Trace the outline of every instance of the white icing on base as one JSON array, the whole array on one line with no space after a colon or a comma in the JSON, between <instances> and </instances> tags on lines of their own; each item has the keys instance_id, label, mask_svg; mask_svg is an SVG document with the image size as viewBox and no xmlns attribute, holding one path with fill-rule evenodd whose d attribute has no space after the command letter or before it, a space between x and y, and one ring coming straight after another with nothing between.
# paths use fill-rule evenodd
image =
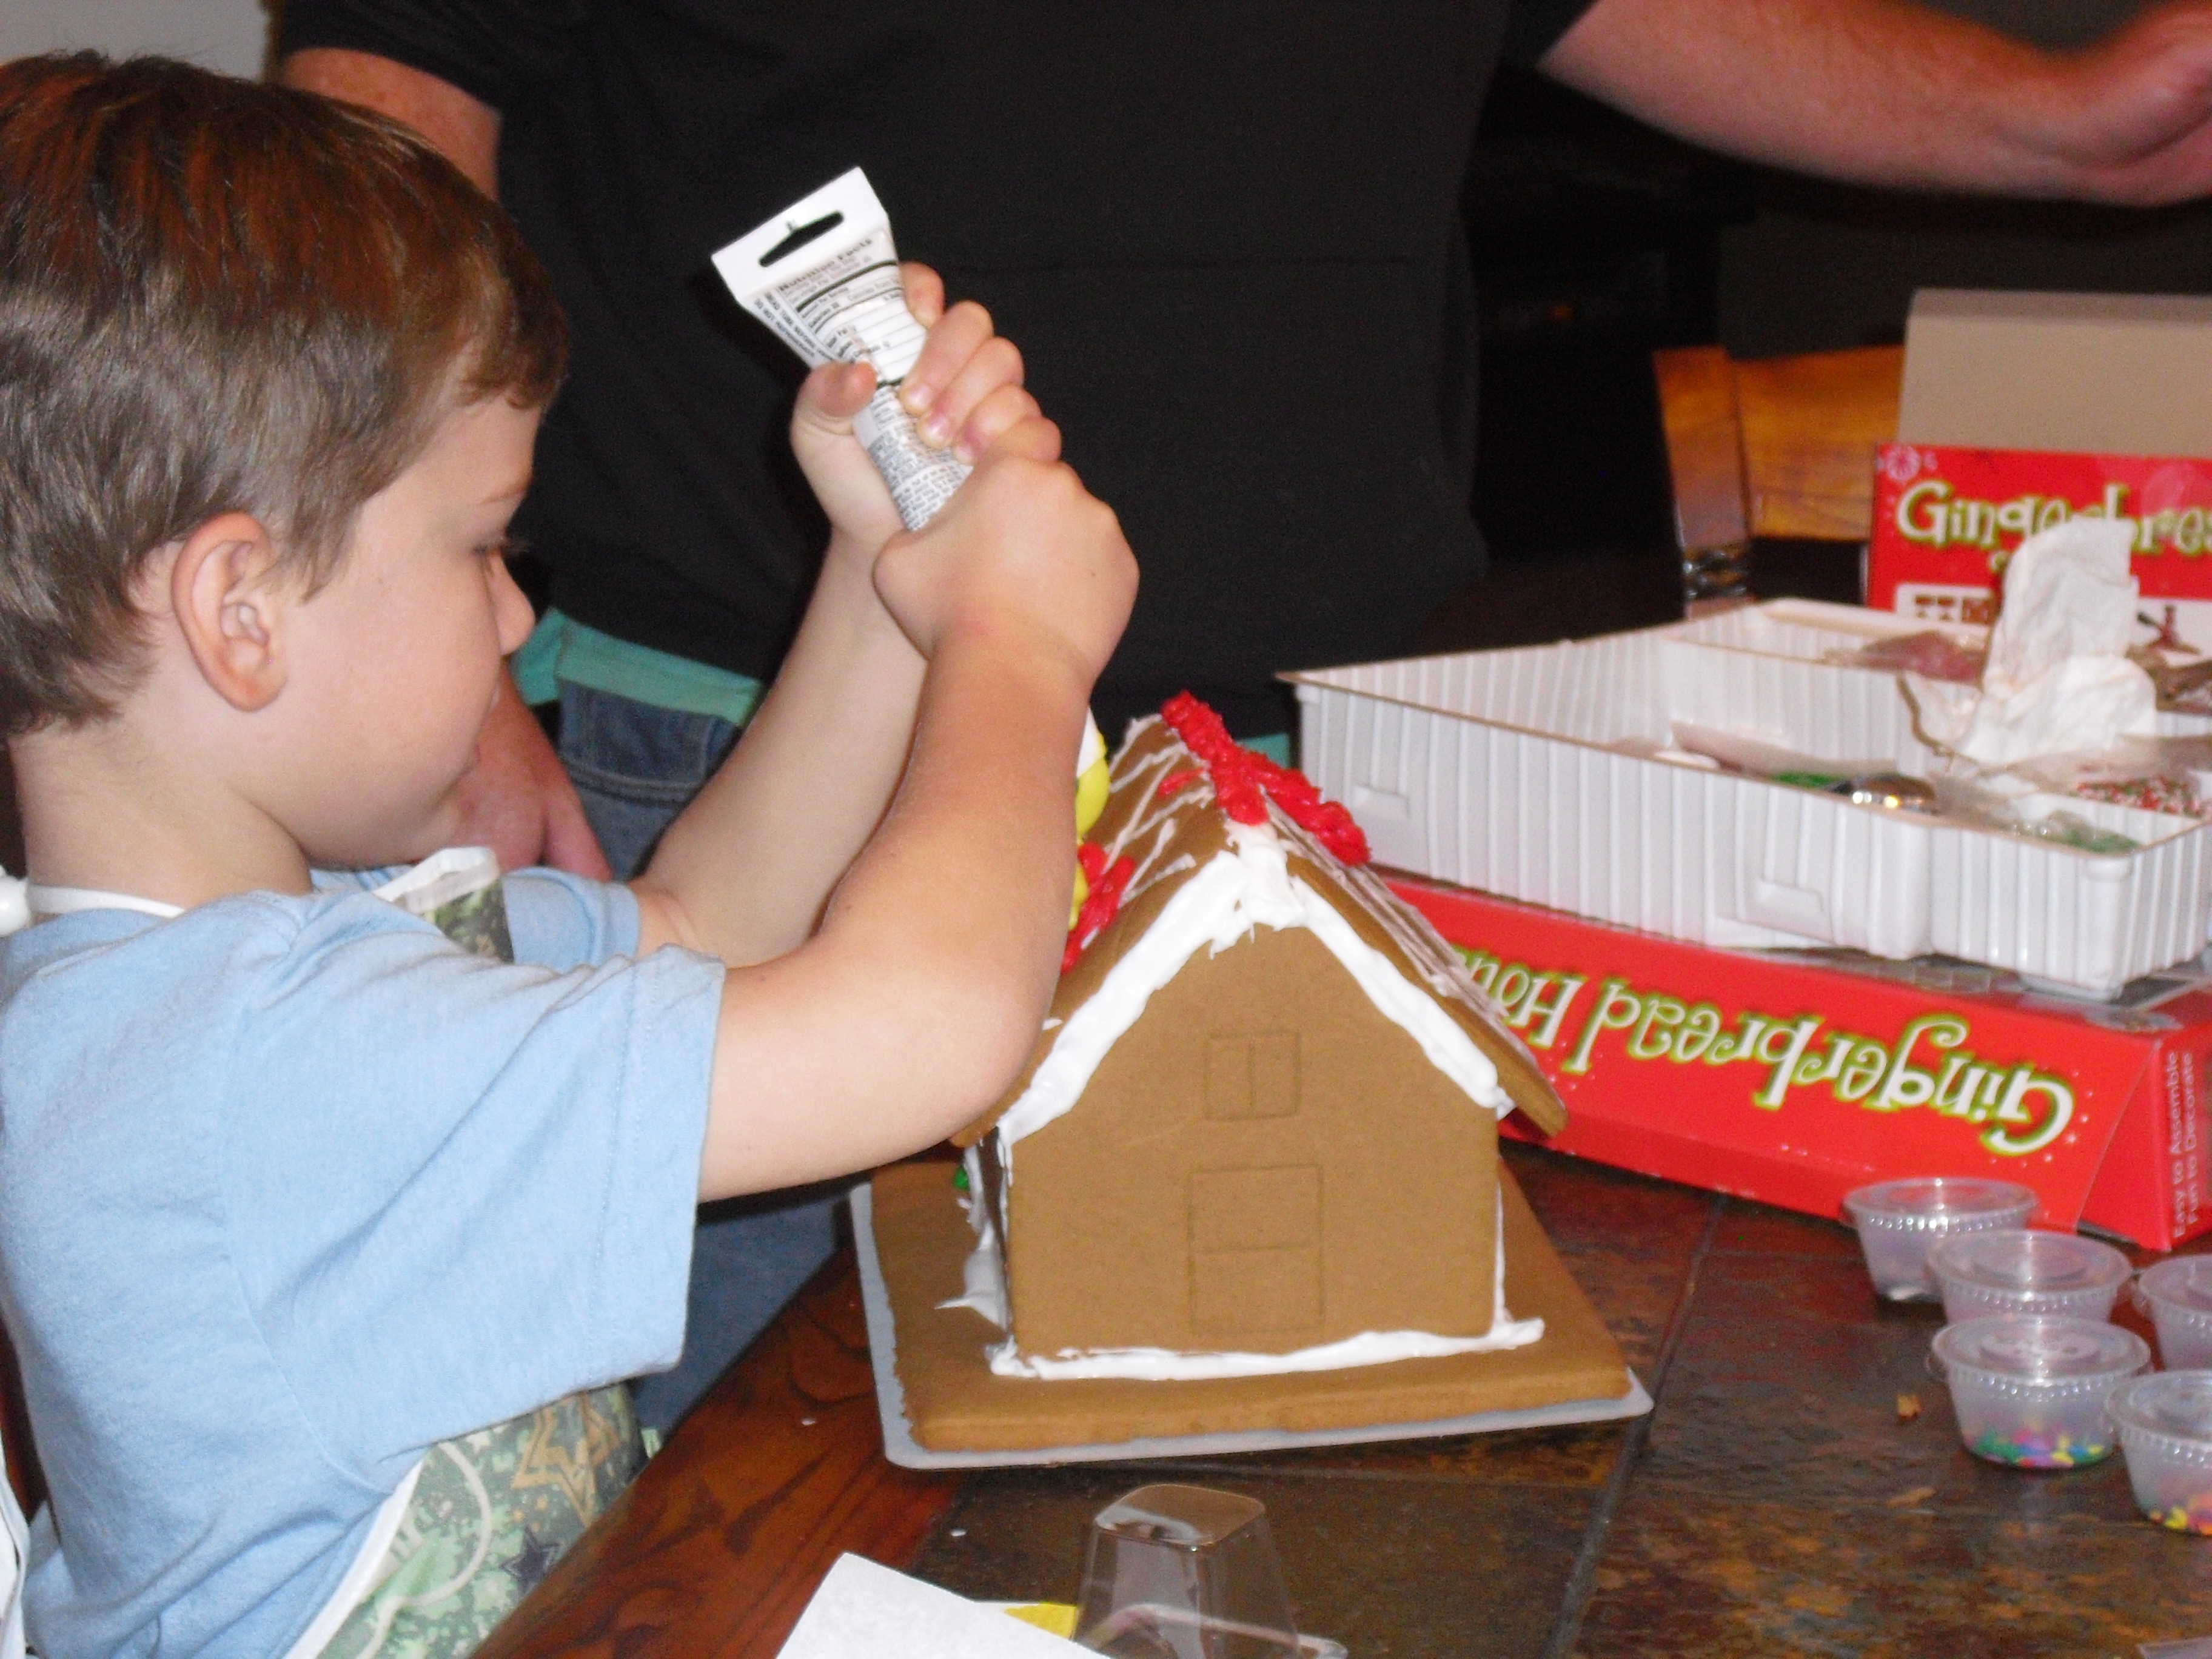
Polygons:
<instances>
[{"instance_id":1,"label":"white icing on base","mask_svg":"<svg viewBox=\"0 0 2212 1659\"><path fill-rule=\"evenodd\" d=\"M1490 1060L1425 989L1409 981L1382 952L1368 945L1334 905L1287 871L1285 848L1273 827L1231 824L1229 846L1176 890L1147 932L1117 961L1094 994L1068 1017L1048 1054L998 1124L1006 1174L1011 1179L1013 1145L1072 1109L1112 1046L1138 1021L1152 992L1169 983L1201 946L1218 952L1233 946L1256 926L1308 928L1337 957L1381 1012L1414 1038L1431 1064L1477 1103L1502 1116L1513 1108Z\"/></svg>"},{"instance_id":2,"label":"white icing on base","mask_svg":"<svg viewBox=\"0 0 2212 1659\"><path fill-rule=\"evenodd\" d=\"M1542 1318L1513 1320L1505 1303L1502 1194L1498 1195L1492 1322L1489 1331L1474 1337L1446 1337L1420 1331L1368 1332L1328 1344L1275 1354L1237 1352L1184 1352L1156 1348L1125 1348L1063 1352L1054 1356L1024 1356L1012 1336L988 1349L991 1370L998 1376L1039 1380L1097 1378L1147 1381L1188 1381L1349 1369L1411 1359L1516 1349L1540 1341L1546 1329Z\"/></svg>"},{"instance_id":3,"label":"white icing on base","mask_svg":"<svg viewBox=\"0 0 2212 1659\"><path fill-rule=\"evenodd\" d=\"M971 1146L966 1152L963 1166L968 1180L967 1194L958 1200L979 1239L977 1244L963 1262L963 1294L937 1304L939 1309L971 1308L1003 1331L1008 1326L1008 1298L997 1232L992 1218L982 1177L980 1146Z\"/></svg>"}]
</instances>

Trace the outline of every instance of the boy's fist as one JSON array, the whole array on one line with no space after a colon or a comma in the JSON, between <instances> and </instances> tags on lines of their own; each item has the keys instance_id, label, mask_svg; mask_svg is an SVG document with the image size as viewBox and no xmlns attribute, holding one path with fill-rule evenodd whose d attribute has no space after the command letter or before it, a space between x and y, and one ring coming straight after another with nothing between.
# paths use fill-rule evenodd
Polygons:
<instances>
[{"instance_id":1,"label":"boy's fist","mask_svg":"<svg viewBox=\"0 0 2212 1659\"><path fill-rule=\"evenodd\" d=\"M1087 688L1106 665L1127 619L1138 580L1136 564L1112 510L1087 492L1072 469L1059 461L1059 428L1034 415L1006 427L939 515L921 532L892 538L875 564L875 586L887 609L923 655L934 657L948 641L962 635L983 638L1024 651L1043 650L1062 659Z\"/></svg>"},{"instance_id":2,"label":"boy's fist","mask_svg":"<svg viewBox=\"0 0 2212 1659\"><path fill-rule=\"evenodd\" d=\"M928 268L908 263L901 269L908 308L930 332L918 359L900 387L901 402L915 418L922 440L972 463L1011 428L1038 413L1036 401L1023 389L1024 365L1017 348L995 334L988 312L971 301L945 307L942 281ZM812 372L799 391L790 431L795 454L837 535L854 550L870 556L902 527L889 491L853 434L852 421L876 390L874 373L866 364L829 364Z\"/></svg>"}]
</instances>

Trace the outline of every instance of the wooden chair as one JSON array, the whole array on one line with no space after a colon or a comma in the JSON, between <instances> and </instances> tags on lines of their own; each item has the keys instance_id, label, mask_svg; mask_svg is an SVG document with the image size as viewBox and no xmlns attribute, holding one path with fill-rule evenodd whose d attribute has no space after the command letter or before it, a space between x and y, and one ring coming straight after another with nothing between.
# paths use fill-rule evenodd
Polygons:
<instances>
[{"instance_id":1,"label":"wooden chair","mask_svg":"<svg viewBox=\"0 0 2212 1659\"><path fill-rule=\"evenodd\" d=\"M1692 613L1748 599L1751 544L1760 538L1865 543L1869 534L1875 447L1895 437L1902 373L1902 348L1877 348L1738 362L1716 346L1658 351L1653 358L1672 479L1686 603Z\"/></svg>"}]
</instances>

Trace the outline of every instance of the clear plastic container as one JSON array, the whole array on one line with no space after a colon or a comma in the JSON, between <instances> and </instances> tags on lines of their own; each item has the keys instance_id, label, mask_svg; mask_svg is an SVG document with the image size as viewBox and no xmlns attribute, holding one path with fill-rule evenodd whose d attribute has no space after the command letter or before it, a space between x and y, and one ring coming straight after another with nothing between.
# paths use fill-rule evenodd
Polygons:
<instances>
[{"instance_id":1,"label":"clear plastic container","mask_svg":"<svg viewBox=\"0 0 2212 1659\"><path fill-rule=\"evenodd\" d=\"M2118 1431L2136 1503L2146 1516L2173 1530L2212 1534L2212 1370L2169 1370L2132 1380L2113 1392L2106 1407Z\"/></svg>"},{"instance_id":2,"label":"clear plastic container","mask_svg":"<svg viewBox=\"0 0 2212 1659\"><path fill-rule=\"evenodd\" d=\"M2150 1350L2140 1336L2109 1323L2058 1316L2007 1315L1987 1316L1945 1327L1934 1339L1929 1366L1948 1383L1962 1444L1976 1455L1993 1462L2035 1468L2066 1468L2100 1461L2113 1450L2113 1431L2104 1407L2113 1388L2148 1367Z\"/></svg>"},{"instance_id":3,"label":"clear plastic container","mask_svg":"<svg viewBox=\"0 0 2212 1659\"><path fill-rule=\"evenodd\" d=\"M1988 1179L1935 1176L1893 1180L1856 1189L1845 1196L1842 1206L1856 1228L1875 1287L1881 1297L1898 1301L1931 1299L1938 1293L1924 1262L1928 1249L1937 1239L1955 1233L2021 1228L2038 1205L2038 1194L2025 1186Z\"/></svg>"},{"instance_id":4,"label":"clear plastic container","mask_svg":"<svg viewBox=\"0 0 2212 1659\"><path fill-rule=\"evenodd\" d=\"M1095 1516L1087 1551L1075 1627L1077 1644L1126 1659L1344 1659L1341 1645L1297 1633L1263 1505L1249 1497L1202 1487L1164 1483L1133 1491Z\"/></svg>"},{"instance_id":5,"label":"clear plastic container","mask_svg":"<svg viewBox=\"0 0 2212 1659\"><path fill-rule=\"evenodd\" d=\"M2212 1368L2212 1256L2173 1257L2147 1267L2137 1279L2131 1295L2136 1307L2152 1319L2157 1332L2161 1364L2170 1371Z\"/></svg>"},{"instance_id":6,"label":"clear plastic container","mask_svg":"<svg viewBox=\"0 0 2212 1659\"><path fill-rule=\"evenodd\" d=\"M1940 1287L1948 1322L1954 1323L1993 1313L2051 1315L2088 1320L2107 1320L2120 1290L2132 1274L2131 1264L2121 1252L2098 1241L2058 1232L2012 1230L1943 1238L1929 1249L1927 1266Z\"/></svg>"}]
</instances>

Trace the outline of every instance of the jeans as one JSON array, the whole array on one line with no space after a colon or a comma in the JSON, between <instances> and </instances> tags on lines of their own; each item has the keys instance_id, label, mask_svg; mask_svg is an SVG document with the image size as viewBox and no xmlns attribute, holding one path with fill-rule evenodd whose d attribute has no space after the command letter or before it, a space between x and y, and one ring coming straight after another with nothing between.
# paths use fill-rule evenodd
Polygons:
<instances>
[{"instance_id":1,"label":"jeans","mask_svg":"<svg viewBox=\"0 0 2212 1659\"><path fill-rule=\"evenodd\" d=\"M633 1390L640 1421L665 1435L832 1254L835 1245L836 1189L817 1188L728 1200L700 1207L688 1291L685 1352L675 1370L635 1381ZM732 748L738 728L711 716L671 712L606 692L562 683L560 752L617 878L627 878L641 867L661 834Z\"/></svg>"}]
</instances>

